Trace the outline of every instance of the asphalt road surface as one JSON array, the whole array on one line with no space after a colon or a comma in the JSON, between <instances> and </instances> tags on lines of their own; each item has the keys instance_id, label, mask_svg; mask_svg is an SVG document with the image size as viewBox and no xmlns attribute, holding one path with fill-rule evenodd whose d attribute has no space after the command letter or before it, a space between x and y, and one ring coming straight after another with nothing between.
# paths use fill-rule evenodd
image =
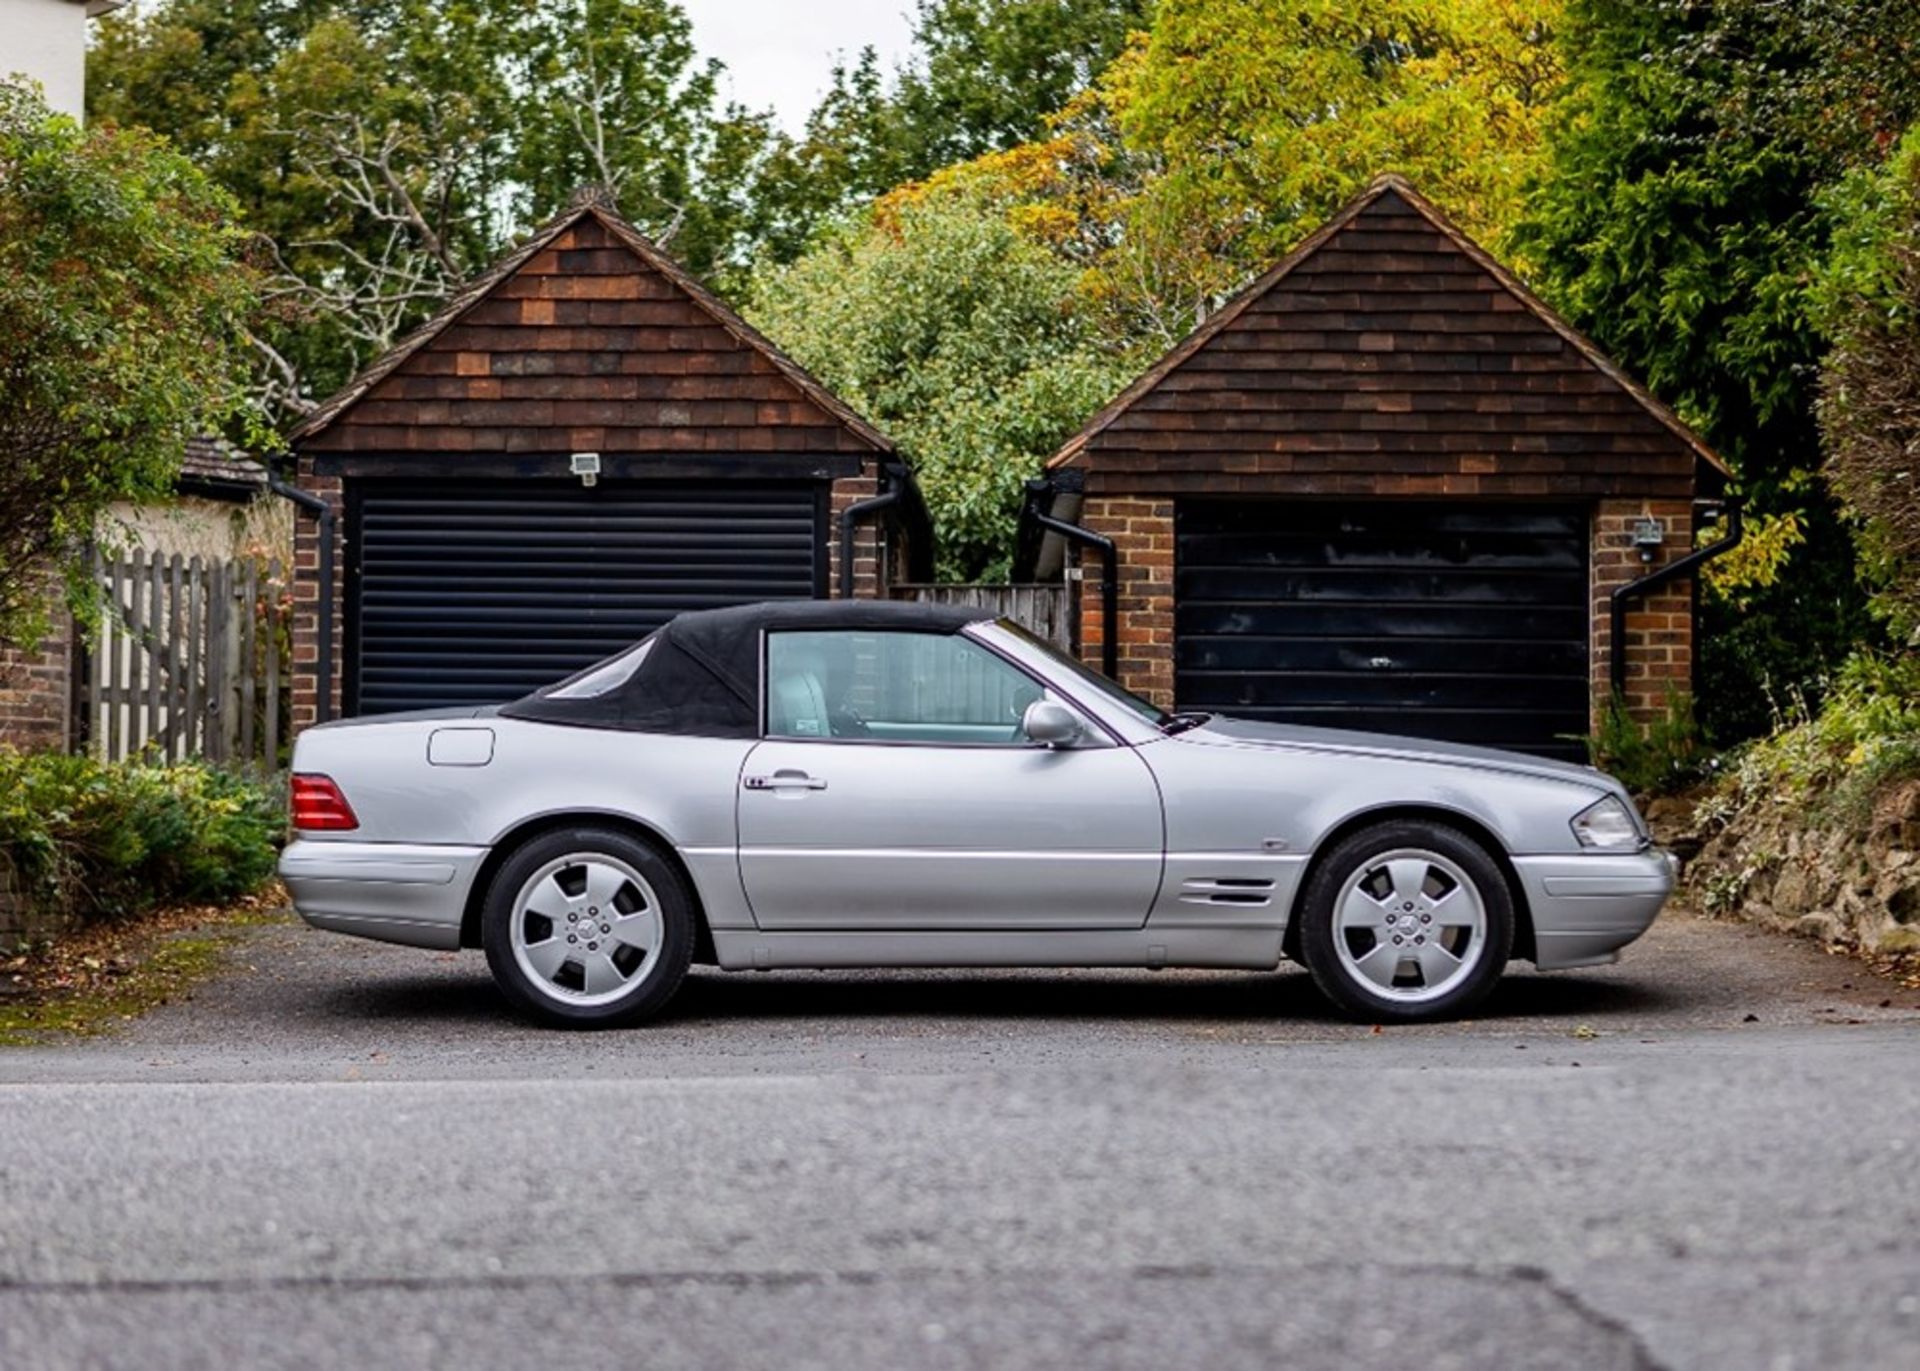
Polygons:
<instances>
[{"instance_id":1,"label":"asphalt road surface","mask_svg":"<svg viewBox=\"0 0 1920 1371\"><path fill-rule=\"evenodd\" d=\"M478 958L387 949L288 926L252 930L225 976L124 1031L87 1043L0 1051L0 1367L439 1366L465 1368L883 1367L1706 1368L1770 1371L1920 1368L1920 996L1807 945L1675 914L1613 969L1510 978L1476 1022L1380 1032L1332 1020L1301 973L695 974L667 1022L647 1030L569 1036L510 1021Z\"/></svg>"}]
</instances>

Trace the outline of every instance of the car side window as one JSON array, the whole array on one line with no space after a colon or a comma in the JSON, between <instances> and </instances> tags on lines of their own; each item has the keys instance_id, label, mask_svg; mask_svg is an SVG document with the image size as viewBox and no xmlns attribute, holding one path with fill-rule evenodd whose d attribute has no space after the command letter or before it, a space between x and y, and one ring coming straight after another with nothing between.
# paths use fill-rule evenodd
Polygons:
<instances>
[{"instance_id":1,"label":"car side window","mask_svg":"<svg viewBox=\"0 0 1920 1371\"><path fill-rule=\"evenodd\" d=\"M1002 746L1022 744L1021 719L1028 705L1043 696L1042 688L1030 676L962 635L909 632L797 631L770 632L767 645L767 732L769 737Z\"/></svg>"}]
</instances>

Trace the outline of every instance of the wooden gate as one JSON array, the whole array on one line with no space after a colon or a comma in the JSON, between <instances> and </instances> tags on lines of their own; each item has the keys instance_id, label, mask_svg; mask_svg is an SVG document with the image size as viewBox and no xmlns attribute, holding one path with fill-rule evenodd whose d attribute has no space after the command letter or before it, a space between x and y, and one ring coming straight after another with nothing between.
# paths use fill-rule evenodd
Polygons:
<instances>
[{"instance_id":1,"label":"wooden gate","mask_svg":"<svg viewBox=\"0 0 1920 1371\"><path fill-rule=\"evenodd\" d=\"M288 739L290 694L283 686L289 646L288 585L279 559L222 561L136 551L126 556L96 559L95 570L105 601L98 626L88 641L78 689L78 735L85 747L109 761L144 755L163 760L198 758L227 766L278 768L282 741Z\"/></svg>"},{"instance_id":2,"label":"wooden gate","mask_svg":"<svg viewBox=\"0 0 1920 1371\"><path fill-rule=\"evenodd\" d=\"M983 617L1007 617L1026 628L1036 636L1066 652L1073 651L1070 588L1064 583L992 585L911 583L893 585L891 598L979 608Z\"/></svg>"}]
</instances>

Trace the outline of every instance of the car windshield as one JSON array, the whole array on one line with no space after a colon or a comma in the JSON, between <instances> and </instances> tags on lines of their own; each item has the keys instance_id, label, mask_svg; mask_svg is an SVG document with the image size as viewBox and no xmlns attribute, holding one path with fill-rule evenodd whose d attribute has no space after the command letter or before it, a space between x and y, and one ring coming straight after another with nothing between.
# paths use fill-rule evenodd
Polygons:
<instances>
[{"instance_id":1,"label":"car windshield","mask_svg":"<svg viewBox=\"0 0 1920 1371\"><path fill-rule=\"evenodd\" d=\"M1127 710L1145 722L1162 729L1176 722L1176 717L1124 689L1108 677L1093 670L1012 620L1003 618L998 621L998 626L1044 654L1066 674L1095 692L1102 698Z\"/></svg>"}]
</instances>

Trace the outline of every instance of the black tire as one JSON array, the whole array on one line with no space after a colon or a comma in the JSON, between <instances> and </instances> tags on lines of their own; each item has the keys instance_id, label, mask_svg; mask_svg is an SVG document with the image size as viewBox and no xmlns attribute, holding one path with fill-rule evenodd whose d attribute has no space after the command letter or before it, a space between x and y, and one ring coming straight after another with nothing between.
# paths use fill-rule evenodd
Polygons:
<instances>
[{"instance_id":1,"label":"black tire","mask_svg":"<svg viewBox=\"0 0 1920 1371\"><path fill-rule=\"evenodd\" d=\"M1501 977L1511 954L1514 924L1513 897L1501 869L1481 844L1456 829L1432 821L1404 820L1383 822L1349 835L1317 861L1301 902L1300 948L1303 959L1321 992L1351 1019L1371 1023L1431 1021L1459 1017L1484 999ZM1470 880L1484 915L1484 942L1471 966L1438 997L1416 1002L1397 999L1378 990L1341 958L1337 904L1344 889L1371 863L1394 852L1431 852L1451 863Z\"/></svg>"},{"instance_id":2,"label":"black tire","mask_svg":"<svg viewBox=\"0 0 1920 1371\"><path fill-rule=\"evenodd\" d=\"M532 838L516 849L498 869L489 887L482 913L482 940L490 969L501 992L519 1013L545 1025L577 1029L619 1027L637 1024L657 1014L677 991L687 970L696 940L696 916L693 900L676 866L651 845L619 830L584 826L553 831ZM654 895L649 907L659 914L661 940L651 963L612 1001L594 1004L573 1004L548 990L517 961L510 936L516 902L524 886L546 865L574 855L600 855L623 863L641 876Z\"/></svg>"}]
</instances>

